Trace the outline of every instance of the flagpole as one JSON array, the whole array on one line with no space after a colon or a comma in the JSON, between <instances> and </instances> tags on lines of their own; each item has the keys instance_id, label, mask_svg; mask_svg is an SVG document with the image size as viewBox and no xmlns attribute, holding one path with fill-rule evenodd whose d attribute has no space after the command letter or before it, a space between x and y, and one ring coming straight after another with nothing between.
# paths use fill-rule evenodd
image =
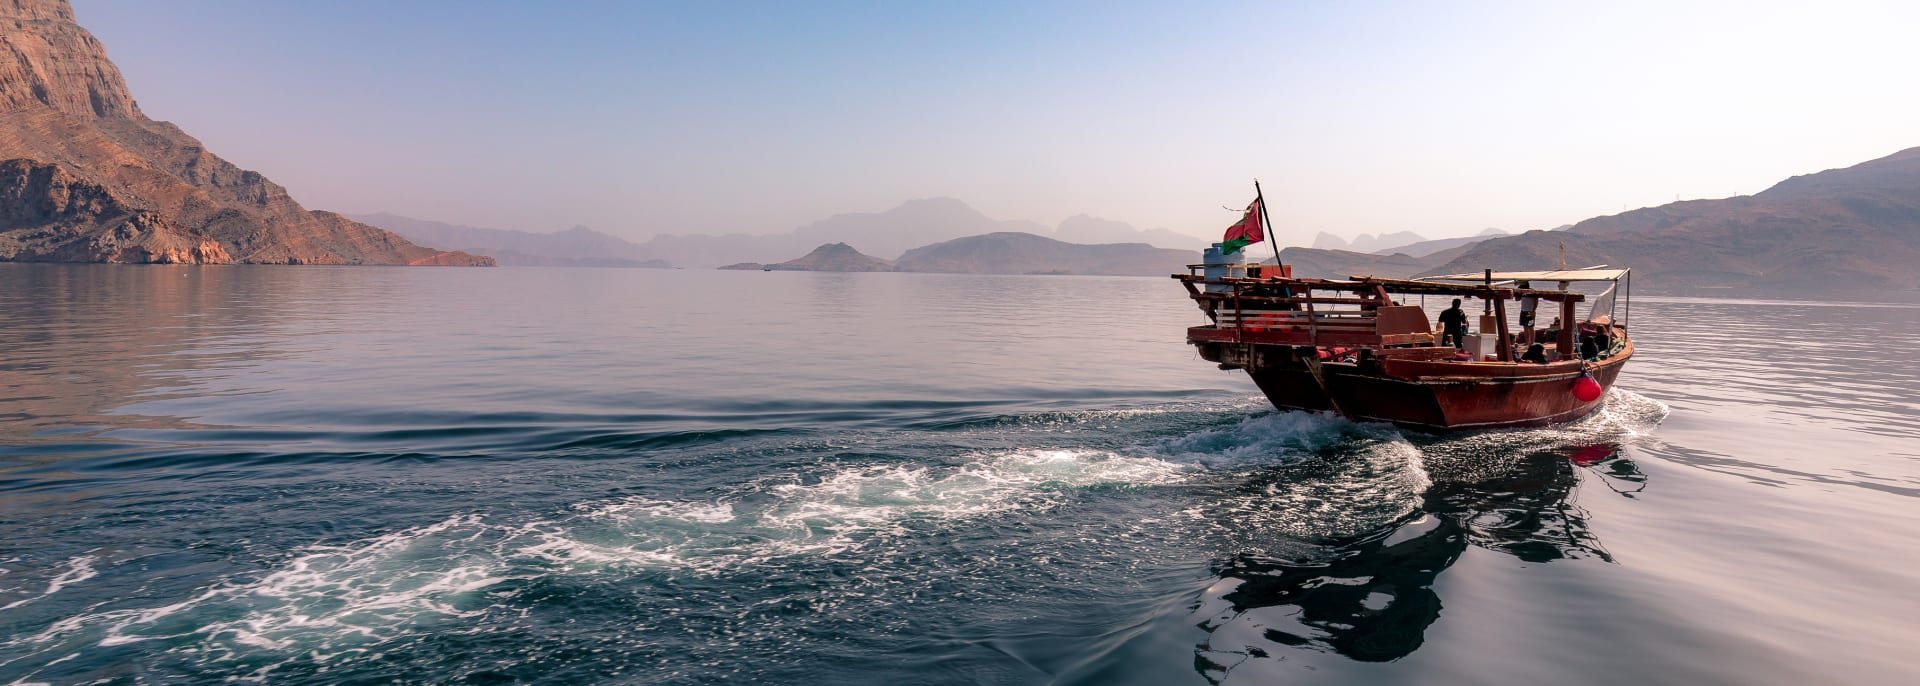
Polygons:
<instances>
[{"instance_id":1,"label":"flagpole","mask_svg":"<svg viewBox=\"0 0 1920 686\"><path fill-rule=\"evenodd\" d=\"M1267 213L1266 207L1258 179L1254 180L1256 188L1256 199L1259 204L1261 212L1261 220L1266 233L1266 237L1274 253L1276 270L1280 270L1282 266L1277 245L1277 241L1273 231L1273 227Z\"/></svg>"}]
</instances>

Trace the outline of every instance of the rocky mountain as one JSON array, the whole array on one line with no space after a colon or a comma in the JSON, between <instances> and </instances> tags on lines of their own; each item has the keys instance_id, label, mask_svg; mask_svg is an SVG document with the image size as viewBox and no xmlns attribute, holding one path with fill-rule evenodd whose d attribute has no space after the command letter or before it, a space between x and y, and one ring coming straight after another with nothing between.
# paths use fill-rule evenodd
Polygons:
<instances>
[{"instance_id":1,"label":"rocky mountain","mask_svg":"<svg viewBox=\"0 0 1920 686\"><path fill-rule=\"evenodd\" d=\"M388 213L348 215L351 219L388 230L417 243L445 246L473 254L491 257L503 266L560 266L666 268L674 266L665 260L650 257L642 247L615 236L580 226L562 231L546 233L475 227L405 217Z\"/></svg>"},{"instance_id":2,"label":"rocky mountain","mask_svg":"<svg viewBox=\"0 0 1920 686\"><path fill-rule=\"evenodd\" d=\"M998 232L946 241L909 250L895 262L895 271L991 274L1053 274L1161 276L1184 271L1184 265L1198 260L1199 254L1193 251L1157 248L1143 243L1091 245L1072 244L1029 233L1015 232Z\"/></svg>"},{"instance_id":3,"label":"rocky mountain","mask_svg":"<svg viewBox=\"0 0 1920 686\"><path fill-rule=\"evenodd\" d=\"M724 266L719 269L740 270L854 272L894 272L894 265L890 262L863 254L845 243L833 243L820 246L805 256L784 262L767 265L759 263L742 263Z\"/></svg>"},{"instance_id":4,"label":"rocky mountain","mask_svg":"<svg viewBox=\"0 0 1920 686\"><path fill-rule=\"evenodd\" d=\"M282 188L255 172L244 170L218 157L173 124L151 120L139 110L120 73L97 40L77 23L67 0L0 0L0 196L8 203L0 215L0 261L341 264L492 265L489 258L422 247L393 234L331 213L305 210Z\"/></svg>"},{"instance_id":5,"label":"rocky mountain","mask_svg":"<svg viewBox=\"0 0 1920 686\"><path fill-rule=\"evenodd\" d=\"M1428 273L1468 272L1483 269L1534 269L1556 265L1559 248L1564 243L1569 265L1607 264L1634 268L1636 287L1667 291L1701 288L1737 288L1766 293L1850 293L1863 298L1880 289L1920 290L1920 285L1920 190L1920 147L1850 167L1790 178L1758 194L1714 200L1685 201L1586 220L1561 231L1536 231L1482 242Z\"/></svg>"}]
</instances>

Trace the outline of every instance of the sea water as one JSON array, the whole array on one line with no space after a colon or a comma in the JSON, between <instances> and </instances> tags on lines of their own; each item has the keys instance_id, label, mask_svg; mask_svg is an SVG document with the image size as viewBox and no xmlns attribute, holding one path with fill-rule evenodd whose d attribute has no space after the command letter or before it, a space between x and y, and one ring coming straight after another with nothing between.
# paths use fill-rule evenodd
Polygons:
<instances>
[{"instance_id":1,"label":"sea water","mask_svg":"<svg viewBox=\"0 0 1920 686\"><path fill-rule=\"evenodd\" d=\"M1638 351L1600 412L1564 427L1437 436L1271 408L1244 377L1199 360L1182 336L1202 316L1171 279L640 270L203 267L0 264L0 683L1051 683L1903 684L1920 679L1920 531L1920 355L1920 309L1912 304L1640 296L1630 310Z\"/></svg>"}]
</instances>

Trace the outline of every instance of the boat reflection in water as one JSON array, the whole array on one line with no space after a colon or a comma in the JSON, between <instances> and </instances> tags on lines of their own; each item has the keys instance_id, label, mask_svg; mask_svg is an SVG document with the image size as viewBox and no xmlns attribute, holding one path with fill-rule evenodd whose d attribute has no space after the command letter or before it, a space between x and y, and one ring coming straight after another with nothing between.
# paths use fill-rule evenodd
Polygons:
<instances>
[{"instance_id":1,"label":"boat reflection in water","mask_svg":"<svg viewBox=\"0 0 1920 686\"><path fill-rule=\"evenodd\" d=\"M1533 564L1581 558L1614 561L1588 528L1586 512L1569 500L1585 469L1608 488L1630 497L1646 484L1644 474L1612 444L1595 444L1528 453L1480 473L1449 475L1447 465L1429 465L1435 483L1422 495L1420 507L1391 526L1347 541L1327 541L1313 560L1295 561L1241 556L1224 563L1199 609L1208 638L1196 647L1195 668L1212 683L1223 683L1250 661L1283 660L1287 651L1310 650L1334 653L1359 662L1394 661L1421 647L1426 629L1441 615L1442 601L1433 588L1436 578L1472 546L1503 553Z\"/></svg>"}]
</instances>

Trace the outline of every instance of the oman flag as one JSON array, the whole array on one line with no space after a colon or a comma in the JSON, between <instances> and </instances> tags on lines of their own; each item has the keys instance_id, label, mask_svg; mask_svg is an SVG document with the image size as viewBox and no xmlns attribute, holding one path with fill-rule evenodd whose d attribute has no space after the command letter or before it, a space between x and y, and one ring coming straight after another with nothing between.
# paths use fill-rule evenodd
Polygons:
<instances>
[{"instance_id":1,"label":"oman flag","mask_svg":"<svg viewBox=\"0 0 1920 686\"><path fill-rule=\"evenodd\" d=\"M1264 235L1261 219L1262 201L1258 196L1247 208L1241 220L1228 228L1223 239L1222 254L1233 254L1250 244L1263 241Z\"/></svg>"}]
</instances>

